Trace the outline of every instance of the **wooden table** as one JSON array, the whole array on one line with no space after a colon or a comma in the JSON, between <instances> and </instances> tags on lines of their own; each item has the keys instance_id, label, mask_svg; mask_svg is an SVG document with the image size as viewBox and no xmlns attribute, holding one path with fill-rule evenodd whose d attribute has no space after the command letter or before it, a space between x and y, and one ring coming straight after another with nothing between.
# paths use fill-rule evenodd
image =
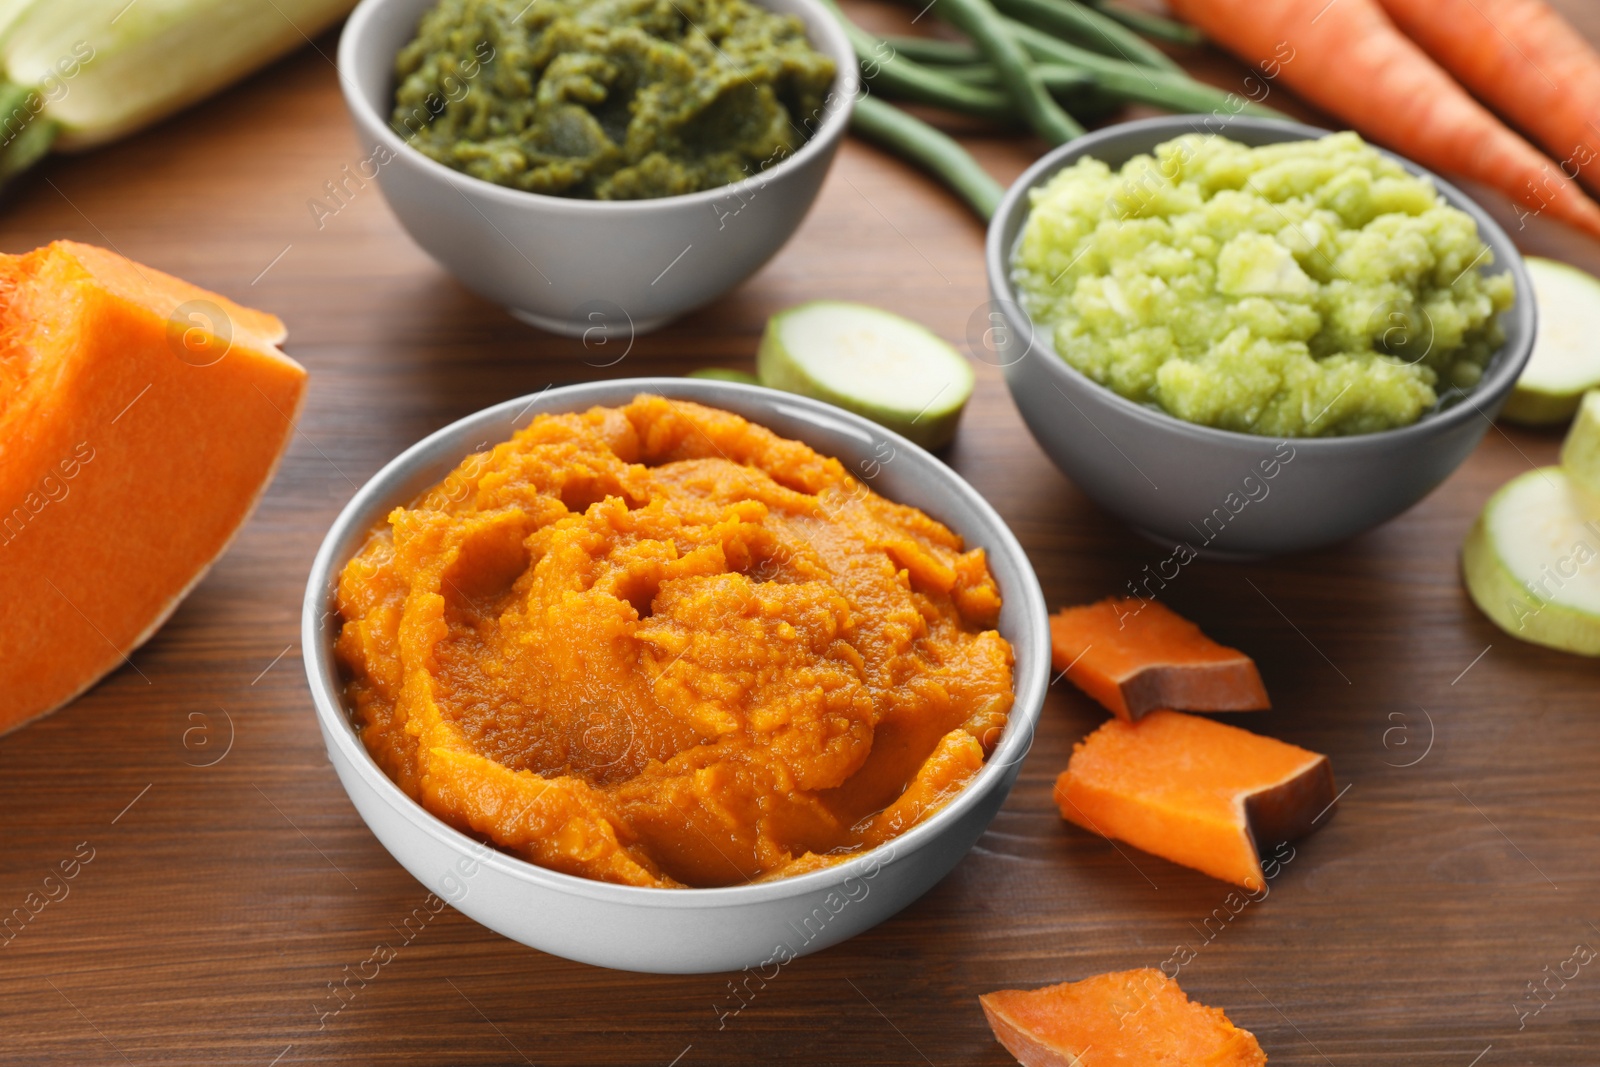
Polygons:
<instances>
[{"instance_id":1,"label":"wooden table","mask_svg":"<svg viewBox=\"0 0 1600 1067\"><path fill-rule=\"evenodd\" d=\"M1185 945L1184 989L1256 1033L1276 1064L1594 1065L1600 1032L1600 960L1585 967L1518 1027L1527 992L1585 945L1600 948L1600 784L1596 663L1515 642L1471 606L1457 578L1457 546L1490 491L1532 464L1553 463L1559 438L1498 427L1446 485L1397 521L1333 550L1265 563L1193 563L1164 594L1172 605L1260 661L1277 710L1247 724L1330 755L1345 794L1330 824L1300 845L1265 899L1222 923L1228 886L1066 826L1049 800L1052 780L1102 713L1068 685L1054 688L1016 790L978 847L929 895L872 932L792 965L720 1029L729 976L657 977L600 970L525 949L446 909L405 944L399 927L426 894L364 828L327 763L304 680L296 619L310 558L337 510L380 465L423 434L481 407L558 381L685 371L708 363L747 367L768 314L819 296L867 299L922 321L959 344L985 295L979 224L931 182L864 145L847 144L801 233L765 270L727 299L635 344L624 362L599 371L579 343L540 334L464 291L407 239L372 186L319 225L308 203L361 156L336 89L330 36L207 105L123 145L42 166L0 209L0 248L18 252L61 236L96 242L283 316L313 383L299 435L259 510L223 560L133 661L65 710L0 741L0 913L22 904L60 860L86 857L70 887L0 948L0 1063L57 1064L1004 1064L975 996L1165 961ZM1096 508L1046 460L1019 421L996 371L979 364L979 387L949 460L994 504L1024 542L1053 607L1115 593L1162 554ZM1534 222L1523 243L1600 271L1600 248ZM336 1016L329 990L383 943L403 946ZM1005 180L1040 150L1024 140L969 140ZM1564 6L1600 38L1600 8L1570 0ZM1206 60L1220 85L1239 72Z\"/></svg>"}]
</instances>

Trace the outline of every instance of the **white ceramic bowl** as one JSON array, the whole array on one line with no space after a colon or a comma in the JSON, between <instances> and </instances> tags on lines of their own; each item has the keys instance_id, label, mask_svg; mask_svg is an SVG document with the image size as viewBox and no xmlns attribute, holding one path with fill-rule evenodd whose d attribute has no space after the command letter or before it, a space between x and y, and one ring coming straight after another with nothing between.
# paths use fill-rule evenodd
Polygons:
<instances>
[{"instance_id":1,"label":"white ceramic bowl","mask_svg":"<svg viewBox=\"0 0 1600 1067\"><path fill-rule=\"evenodd\" d=\"M1046 607L1031 565L1005 523L970 485L926 451L871 422L819 402L748 385L691 379L643 378L573 385L502 403L445 427L402 453L365 484L336 519L313 563L303 608L302 639L308 681L329 756L353 804L383 845L425 886L474 920L523 944L586 963L637 971L691 973L762 967L835 944L886 919L920 896L948 873L981 835L1010 790L1033 735L1048 683L1050 651ZM369 757L344 706L333 644L339 630L333 598L338 574L393 506L408 502L439 480L484 441L503 441L535 415L626 403L641 391L692 400L734 412L838 458L854 471L873 473L869 485L890 499L922 509L986 552L1004 601L998 628L1015 649L1015 702L1009 723L987 765L964 791L930 818L891 842L830 869L760 884L710 889L653 889L609 884L550 871L488 847L443 823L400 790Z\"/></svg>"},{"instance_id":2,"label":"white ceramic bowl","mask_svg":"<svg viewBox=\"0 0 1600 1067\"><path fill-rule=\"evenodd\" d=\"M635 201L599 201L528 193L476 179L437 162L410 147L390 128L395 56L414 36L420 18L437 0L362 0L347 22L337 50L341 85L363 147L360 177L375 178L399 220L417 243L469 288L532 324L560 333L581 337L599 329L607 336L645 332L718 297L754 273L789 239L810 207L847 127L858 84L857 65L840 25L817 0L756 0L766 8L802 18L814 47L835 60L838 72L821 116L796 118L811 125L812 135L792 156L737 184L686 195Z\"/></svg>"}]
</instances>

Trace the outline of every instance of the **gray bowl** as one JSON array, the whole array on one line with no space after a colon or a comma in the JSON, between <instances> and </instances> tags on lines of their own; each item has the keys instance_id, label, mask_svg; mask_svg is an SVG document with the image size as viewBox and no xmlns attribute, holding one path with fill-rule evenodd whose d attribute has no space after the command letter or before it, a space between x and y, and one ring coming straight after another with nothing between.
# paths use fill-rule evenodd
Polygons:
<instances>
[{"instance_id":1,"label":"gray bowl","mask_svg":"<svg viewBox=\"0 0 1600 1067\"><path fill-rule=\"evenodd\" d=\"M970 485L923 449L865 419L815 401L753 386L691 379L642 378L566 386L499 404L445 427L404 452L363 486L336 519L313 562L303 606L302 641L307 677L329 758L359 814L396 860L433 893L476 921L523 944L587 963L635 971L692 973L754 968L768 981L785 960L835 944L892 916L941 880L977 841L1006 797L1033 738L1049 679L1050 645L1045 602L1027 557L1005 523ZM614 885L551 871L492 849L447 825L401 791L371 759L350 721L333 647L338 631L334 593L339 572L393 507L413 500L484 443L504 440L538 414L625 403L642 391L691 400L732 411L838 458L886 498L923 509L976 546L983 546L1004 600L997 629L1014 647L1014 703L1009 723L987 764L964 790L924 822L884 845L831 868L771 882L714 889L659 889Z\"/></svg>"},{"instance_id":2,"label":"gray bowl","mask_svg":"<svg viewBox=\"0 0 1600 1067\"><path fill-rule=\"evenodd\" d=\"M988 229L986 257L993 312L1009 328L993 332L996 356L1023 419L1046 454L1091 498L1157 542L1218 555L1263 555L1303 551L1342 541L1402 513L1442 482L1474 449L1502 405L1531 353L1536 327L1535 304L1521 257L1509 237L1477 204L1453 186L1403 158L1385 152L1411 172L1431 178L1446 201L1471 215L1494 257L1494 270L1512 272L1517 304L1502 317L1507 341L1493 357L1480 384L1462 401L1404 428L1348 437L1276 439L1199 426L1125 399L1066 364L1017 302L1010 278L1010 258L1028 215L1030 191L1082 157L1098 158L1114 168L1168 140L1186 133L1218 133L1250 146L1324 136L1325 130L1286 121L1193 115L1156 118L1114 126L1062 146L1040 159L1012 185Z\"/></svg>"},{"instance_id":3,"label":"gray bowl","mask_svg":"<svg viewBox=\"0 0 1600 1067\"><path fill-rule=\"evenodd\" d=\"M356 169L362 179L375 179L399 220L415 241L468 288L540 328L573 336L630 336L650 330L727 292L759 269L791 236L811 206L846 128L858 86L857 62L839 24L817 0L757 0L764 8L801 17L814 47L834 60L839 69L821 115L798 118L811 126L811 137L792 155L738 184L686 195L636 201L598 201L522 192L477 179L436 162L410 147L390 128L395 55L414 37L419 20L438 0L362 0L347 22L337 50L340 82L365 154Z\"/></svg>"}]
</instances>

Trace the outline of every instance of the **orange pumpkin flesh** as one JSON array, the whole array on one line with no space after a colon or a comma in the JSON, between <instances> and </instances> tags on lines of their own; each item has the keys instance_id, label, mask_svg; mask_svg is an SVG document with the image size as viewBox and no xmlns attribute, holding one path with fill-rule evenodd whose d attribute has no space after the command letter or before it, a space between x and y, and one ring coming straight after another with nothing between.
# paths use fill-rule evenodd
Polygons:
<instances>
[{"instance_id":1,"label":"orange pumpkin flesh","mask_svg":"<svg viewBox=\"0 0 1600 1067\"><path fill-rule=\"evenodd\" d=\"M1287 743L1204 718L1168 711L1155 711L1136 724L1112 719L1075 746L1068 768L1057 779L1054 795L1063 817L1091 831L1255 891L1265 884L1260 858L1262 851L1310 832L1337 796L1328 758Z\"/></svg>"},{"instance_id":2,"label":"orange pumpkin flesh","mask_svg":"<svg viewBox=\"0 0 1600 1067\"><path fill-rule=\"evenodd\" d=\"M1267 1059L1252 1033L1234 1026L1222 1011L1191 1002L1175 982L1157 969L1141 969L1114 973L1028 991L1005 990L980 996L980 1003L997 1038L1024 1067L1262 1067Z\"/></svg>"},{"instance_id":3,"label":"orange pumpkin flesh","mask_svg":"<svg viewBox=\"0 0 1600 1067\"><path fill-rule=\"evenodd\" d=\"M90 687L151 635L225 548L263 490L293 431L305 384L305 370L275 348L285 335L281 321L99 248L59 241L21 256L0 255L0 589L5 590L5 611L0 616L0 733L55 709Z\"/></svg>"},{"instance_id":4,"label":"orange pumpkin flesh","mask_svg":"<svg viewBox=\"0 0 1600 1067\"><path fill-rule=\"evenodd\" d=\"M1059 611L1051 620L1053 663L1076 685L1122 719L1133 721L1158 708L1192 711L1243 711L1267 709L1271 705L1254 662L1242 653L1211 640L1200 629L1155 600L1111 599Z\"/></svg>"}]
</instances>

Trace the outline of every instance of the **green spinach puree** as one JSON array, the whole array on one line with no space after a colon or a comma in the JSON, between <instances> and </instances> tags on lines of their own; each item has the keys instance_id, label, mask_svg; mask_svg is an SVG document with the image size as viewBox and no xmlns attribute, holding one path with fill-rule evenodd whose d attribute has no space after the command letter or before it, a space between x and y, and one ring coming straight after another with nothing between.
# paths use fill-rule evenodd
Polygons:
<instances>
[{"instance_id":1,"label":"green spinach puree","mask_svg":"<svg viewBox=\"0 0 1600 1067\"><path fill-rule=\"evenodd\" d=\"M714 188L747 178L796 150L820 121L836 67L808 43L802 22L741 0L443 0L422 18L416 38L398 54L393 128L428 157L480 179L535 193L602 199L631 199L670 196Z\"/></svg>"}]
</instances>

